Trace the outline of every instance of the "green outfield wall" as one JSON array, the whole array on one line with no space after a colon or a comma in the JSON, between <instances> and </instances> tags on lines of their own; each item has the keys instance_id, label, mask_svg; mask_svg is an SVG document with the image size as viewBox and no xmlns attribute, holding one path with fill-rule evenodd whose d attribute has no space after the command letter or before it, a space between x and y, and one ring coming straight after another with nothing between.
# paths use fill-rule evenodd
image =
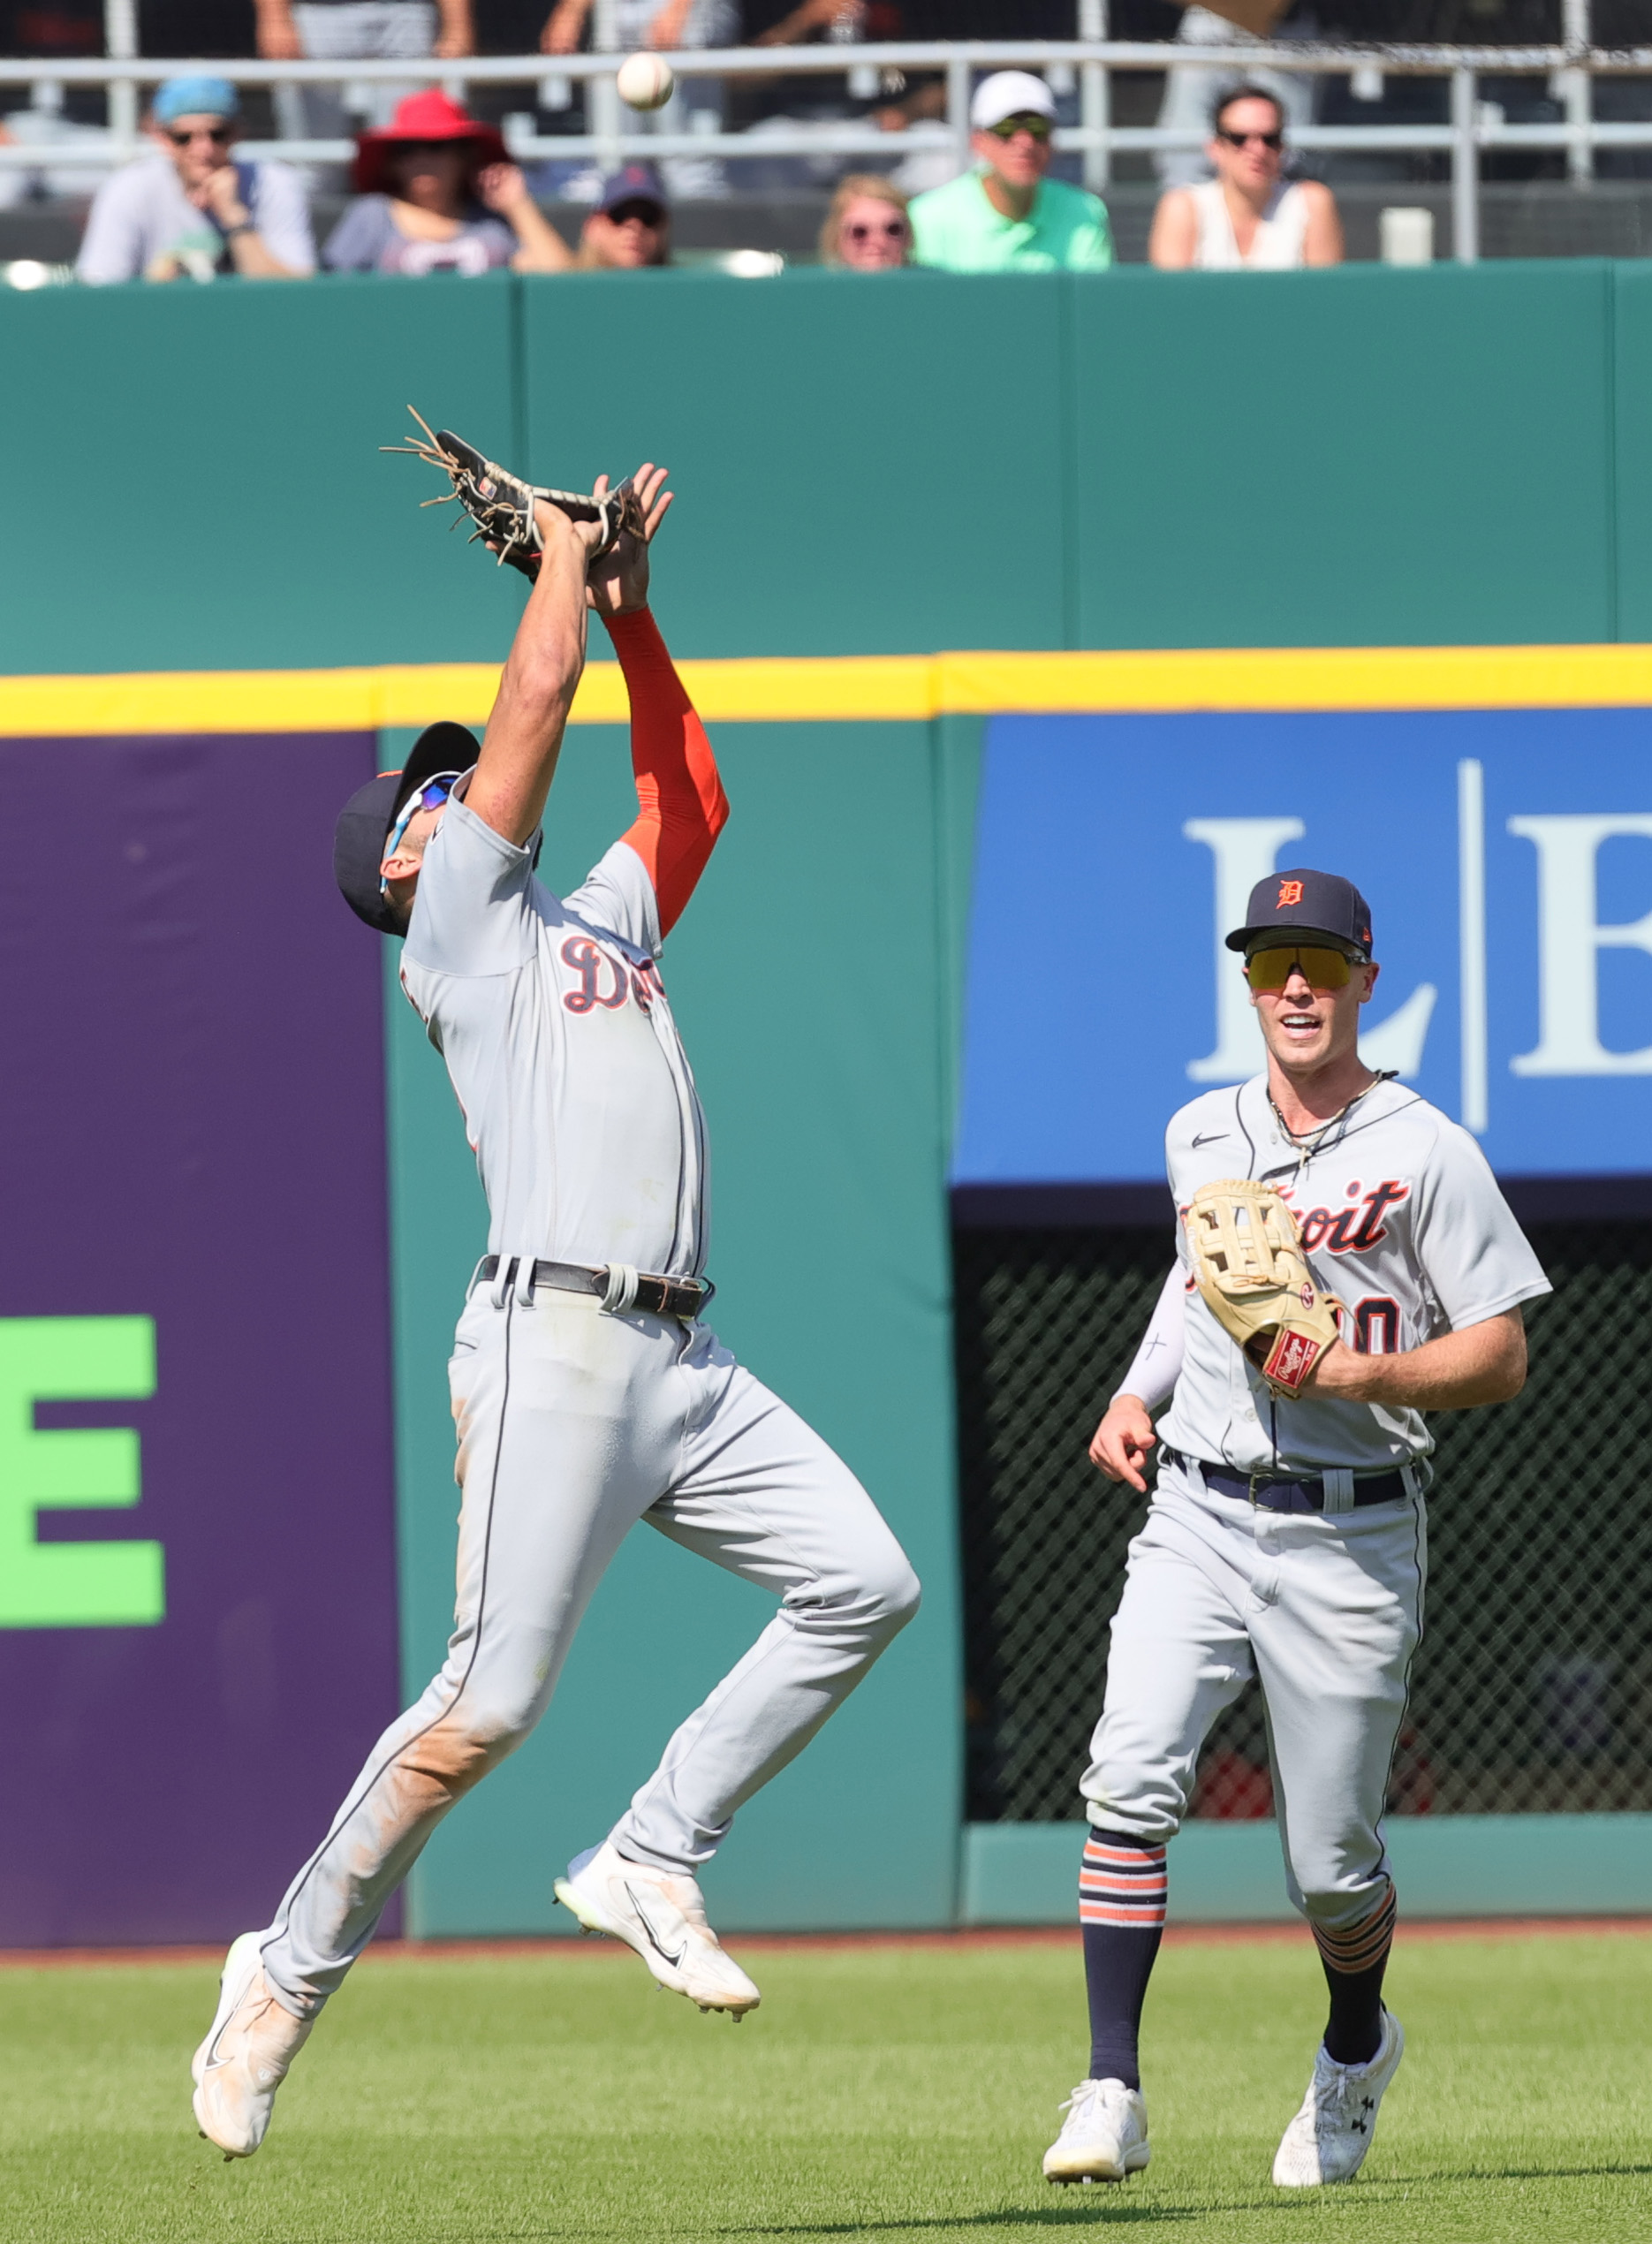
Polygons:
<instances>
[{"instance_id":1,"label":"green outfield wall","mask_svg":"<svg viewBox=\"0 0 1652 2244\"><path fill-rule=\"evenodd\" d=\"M1652 639L1652 268L1561 262L1291 275L957 278L799 272L764 284L684 274L0 293L0 350L28 469L0 527L0 672L22 675L499 661L521 594L415 505L440 487L428 469L378 452L406 428L405 404L561 485L664 459L680 501L658 556L656 610L683 656L872 655L937 650L1519 644ZM747 1809L708 1884L731 1926L921 1925L1027 1913L1013 1887L1056 1891L1055 1838L960 1840L960 1700L945 1186L981 723L951 716L923 722L740 724L716 731L734 818L664 966L711 1118L718 1330L850 1459L906 1542L927 1586L922 1614L807 1755ZM441 1831L415 1877L411 1921L425 1933L553 1930L550 1875L607 1825L675 1724L762 1625L763 1600L640 1529L601 1589L544 1727ZM416 1691L439 1659L451 1611L454 1494L443 1368L453 1321L485 1223L446 1076L398 992L386 953L404 1679ZM547 826L546 875L575 881L630 815L624 730L591 724L571 733Z\"/></svg>"},{"instance_id":2,"label":"green outfield wall","mask_svg":"<svg viewBox=\"0 0 1652 2244\"><path fill-rule=\"evenodd\" d=\"M437 487L429 471L375 451L400 438L407 401L564 485L662 456L681 496L658 602L674 645L686 656L868 654L976 648L1512 643L1652 637L1652 268L1546 260L1401 272L1372 266L1278 276L856 277L812 270L761 283L686 274L421 281L336 278L308 284L7 293L0 332L14 424L47 471L0 523L0 669L22 672L277 667L496 657L507 636L499 589L413 505Z\"/></svg>"}]
</instances>

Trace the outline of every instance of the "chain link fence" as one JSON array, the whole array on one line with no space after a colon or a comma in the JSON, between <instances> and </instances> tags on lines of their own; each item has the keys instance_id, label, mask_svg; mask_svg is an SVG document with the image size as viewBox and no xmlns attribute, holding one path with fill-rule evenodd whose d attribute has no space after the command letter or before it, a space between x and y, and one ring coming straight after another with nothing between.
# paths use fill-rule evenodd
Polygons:
<instances>
[{"instance_id":1,"label":"chain link fence","mask_svg":"<svg viewBox=\"0 0 1652 2244\"><path fill-rule=\"evenodd\" d=\"M1652 1516L1646 1480L1652 1452L1652 1224L1527 1226L1556 1292L1527 1310L1532 1368L1525 1392L1511 1406L1438 1415L1426 1627L1390 1790L1398 1814L1652 1809ZM1161 1230L959 1230L955 1247L970 1818L979 1821L1075 1820L1087 1741L1102 1702L1110 1619L1146 1498L1103 1480L1086 1458L1090 1434L1132 1356L1169 1262ZM1254 1683L1216 1725L1202 1758L1193 1813L1232 1817L1272 1813L1261 1695Z\"/></svg>"}]
</instances>

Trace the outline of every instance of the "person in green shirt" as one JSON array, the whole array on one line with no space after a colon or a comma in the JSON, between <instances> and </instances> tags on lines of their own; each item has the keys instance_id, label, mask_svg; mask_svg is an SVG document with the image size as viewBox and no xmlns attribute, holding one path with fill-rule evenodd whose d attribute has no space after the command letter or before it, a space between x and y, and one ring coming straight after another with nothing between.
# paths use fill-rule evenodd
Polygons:
<instances>
[{"instance_id":1,"label":"person in green shirt","mask_svg":"<svg viewBox=\"0 0 1652 2244\"><path fill-rule=\"evenodd\" d=\"M957 272L1100 270L1112 265L1113 251L1107 212L1099 198L1066 183L1047 178L1057 104L1044 80L1021 71L1004 71L986 78L975 90L971 107L972 143L980 167L914 198L909 208L915 263Z\"/></svg>"}]
</instances>

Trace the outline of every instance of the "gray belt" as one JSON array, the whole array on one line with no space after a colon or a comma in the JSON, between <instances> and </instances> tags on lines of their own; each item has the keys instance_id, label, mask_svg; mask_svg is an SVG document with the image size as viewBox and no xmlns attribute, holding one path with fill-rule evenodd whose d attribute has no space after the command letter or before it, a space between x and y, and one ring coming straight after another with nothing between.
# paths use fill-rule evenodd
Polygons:
<instances>
[{"instance_id":1,"label":"gray belt","mask_svg":"<svg viewBox=\"0 0 1652 2244\"><path fill-rule=\"evenodd\" d=\"M702 1312L716 1289L709 1281L641 1272L620 1263L595 1268L535 1259L530 1272L523 1258L511 1257L505 1263L502 1281L499 1257L488 1255L479 1264L472 1283L500 1281L497 1289L500 1297L514 1285L526 1300L536 1286L596 1296L606 1310L619 1314L637 1310L694 1321Z\"/></svg>"},{"instance_id":2,"label":"gray belt","mask_svg":"<svg viewBox=\"0 0 1652 2244\"><path fill-rule=\"evenodd\" d=\"M1417 1490L1416 1475L1411 1467L1360 1475L1345 1471L1334 1475L1341 1489L1328 1489L1328 1476L1312 1478L1263 1473L1246 1474L1187 1456L1167 1447L1161 1453L1165 1460L1199 1475L1208 1489L1277 1512L1319 1513L1407 1501Z\"/></svg>"}]
</instances>

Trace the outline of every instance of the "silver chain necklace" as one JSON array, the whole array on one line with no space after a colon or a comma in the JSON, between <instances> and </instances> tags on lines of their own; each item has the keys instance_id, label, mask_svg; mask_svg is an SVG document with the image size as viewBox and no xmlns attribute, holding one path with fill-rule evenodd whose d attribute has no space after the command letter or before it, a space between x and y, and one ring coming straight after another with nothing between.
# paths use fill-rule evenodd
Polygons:
<instances>
[{"instance_id":1,"label":"silver chain necklace","mask_svg":"<svg viewBox=\"0 0 1652 2244\"><path fill-rule=\"evenodd\" d=\"M1379 1073L1332 1116L1307 1132L1298 1133L1287 1124L1269 1088L1267 1096L1284 1140L1300 1155L1300 1166L1303 1166L1322 1149L1328 1133L1345 1119L1353 1106L1380 1082L1388 1079L1386 1073Z\"/></svg>"}]
</instances>

